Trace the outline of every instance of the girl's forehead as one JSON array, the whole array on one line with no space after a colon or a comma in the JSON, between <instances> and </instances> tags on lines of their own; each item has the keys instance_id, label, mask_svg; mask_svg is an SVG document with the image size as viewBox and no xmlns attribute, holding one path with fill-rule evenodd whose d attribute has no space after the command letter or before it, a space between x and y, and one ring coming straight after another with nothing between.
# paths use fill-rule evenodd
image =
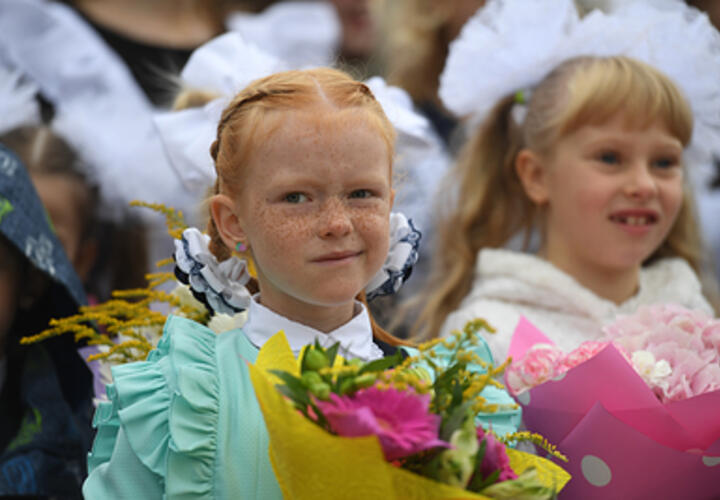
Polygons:
<instances>
[{"instance_id":1,"label":"girl's forehead","mask_svg":"<svg viewBox=\"0 0 720 500\"><path fill-rule=\"evenodd\" d=\"M294 112L285 115L265 141L259 144L250 157L246 179L251 178L256 181L263 179L268 180L291 172L296 174L311 173L333 176L342 172L346 175L355 177L363 172L375 175L380 173L390 179L391 165L388 147L382 135L362 113L341 111L314 117L311 113Z\"/></svg>"},{"instance_id":2,"label":"girl's forehead","mask_svg":"<svg viewBox=\"0 0 720 500\"><path fill-rule=\"evenodd\" d=\"M259 142L255 155L260 156L286 156L310 150L315 151L320 147L325 154L342 154L356 148L359 142L384 142L381 132L368 117L365 111L358 109L328 110L315 113L311 111L293 111L276 116L274 122L269 123L265 140Z\"/></svg>"},{"instance_id":3,"label":"girl's forehead","mask_svg":"<svg viewBox=\"0 0 720 500\"><path fill-rule=\"evenodd\" d=\"M290 110L276 113L274 117L276 124L273 128L275 132L289 133L293 135L305 135L320 130L334 130L348 125L364 127L372 127L367 111L359 107L340 109L328 105L328 106L313 107L305 109Z\"/></svg>"},{"instance_id":4,"label":"girl's forehead","mask_svg":"<svg viewBox=\"0 0 720 500\"><path fill-rule=\"evenodd\" d=\"M574 128L568 130L560 139L572 135L576 135L580 132L591 132L595 134L617 135L643 133L650 132L661 135L668 141L681 143L681 139L675 135L665 120L660 117L637 116L626 112L621 111L611 116L595 119L591 118L582 123L576 123Z\"/></svg>"}]
</instances>

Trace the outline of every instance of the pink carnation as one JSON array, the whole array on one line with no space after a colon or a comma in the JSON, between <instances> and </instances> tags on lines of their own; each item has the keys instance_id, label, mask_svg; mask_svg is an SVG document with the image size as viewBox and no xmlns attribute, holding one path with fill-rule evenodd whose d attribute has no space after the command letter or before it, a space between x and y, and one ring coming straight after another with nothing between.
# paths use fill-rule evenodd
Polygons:
<instances>
[{"instance_id":1,"label":"pink carnation","mask_svg":"<svg viewBox=\"0 0 720 500\"><path fill-rule=\"evenodd\" d=\"M608 344L608 342L596 341L587 341L582 343L579 347L569 353L562 361L559 366L559 372L561 373L570 369L588 360L605 348Z\"/></svg>"},{"instance_id":2,"label":"pink carnation","mask_svg":"<svg viewBox=\"0 0 720 500\"><path fill-rule=\"evenodd\" d=\"M435 447L449 447L448 443L437 438L442 417L428 412L430 400L430 394L418 394L412 390L402 391L392 388L382 391L375 386L359 391L351 396L340 396L331 393L329 401L317 401L317 405L329 422L331 430L341 436L355 437L373 435L377 435L387 461L393 461Z\"/></svg>"},{"instance_id":3,"label":"pink carnation","mask_svg":"<svg viewBox=\"0 0 720 500\"><path fill-rule=\"evenodd\" d=\"M601 341L586 341L579 346L564 357L558 365L556 369L556 376L577 366L593 357L612 343L617 350L630 362L630 356L622 345L615 342Z\"/></svg>"},{"instance_id":4,"label":"pink carnation","mask_svg":"<svg viewBox=\"0 0 720 500\"><path fill-rule=\"evenodd\" d=\"M506 370L506 381L511 392L515 394L536 386L555 376L557 367L565 355L557 346L548 344L536 344L526 352L522 359L513 362Z\"/></svg>"},{"instance_id":5,"label":"pink carnation","mask_svg":"<svg viewBox=\"0 0 720 500\"><path fill-rule=\"evenodd\" d=\"M495 437L491 432L486 432L481 426L477 426L477 434L478 444L484 440L486 444L485 452L482 463L480 466L480 473L484 479L497 470L501 471L497 481L504 481L514 479L518 477L511 467L508 455L504 444Z\"/></svg>"}]
</instances>

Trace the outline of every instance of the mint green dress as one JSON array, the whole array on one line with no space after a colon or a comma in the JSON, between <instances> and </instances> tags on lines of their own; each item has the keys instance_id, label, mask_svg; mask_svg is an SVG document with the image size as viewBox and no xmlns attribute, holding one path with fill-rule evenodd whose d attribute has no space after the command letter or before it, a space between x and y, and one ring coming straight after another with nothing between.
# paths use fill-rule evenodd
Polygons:
<instances>
[{"instance_id":1,"label":"mint green dress","mask_svg":"<svg viewBox=\"0 0 720 500\"><path fill-rule=\"evenodd\" d=\"M239 329L218 335L204 326L184 318L172 316L166 322L161 342L146 361L117 366L113 370L114 384L107 386L110 402L99 405L95 417L97 436L88 460L89 475L83 487L83 495L89 499L213 499L218 498L281 499L282 495L268 458L268 436L249 376L247 364L255 361L258 351Z\"/></svg>"},{"instance_id":2,"label":"mint green dress","mask_svg":"<svg viewBox=\"0 0 720 500\"><path fill-rule=\"evenodd\" d=\"M89 475L83 487L83 495L88 499L281 499L282 495L268 458L268 436L249 376L247 364L256 361L258 350L239 328L217 335L201 324L172 315L166 322L162 339L146 361L113 367L114 384L107 386L109 401L97 407L94 423L98 431L88 461ZM520 422L519 409L504 415L494 415L495 425L514 430ZM510 397L503 390L487 395L496 403L512 403Z\"/></svg>"}]
</instances>

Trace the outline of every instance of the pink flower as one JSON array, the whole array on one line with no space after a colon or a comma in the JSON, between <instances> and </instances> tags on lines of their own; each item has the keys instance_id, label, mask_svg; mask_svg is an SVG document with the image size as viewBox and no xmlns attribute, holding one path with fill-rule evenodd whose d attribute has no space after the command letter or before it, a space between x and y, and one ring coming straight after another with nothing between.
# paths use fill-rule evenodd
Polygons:
<instances>
[{"instance_id":1,"label":"pink flower","mask_svg":"<svg viewBox=\"0 0 720 500\"><path fill-rule=\"evenodd\" d=\"M577 366L593 357L612 343L617 350L630 362L630 357L625 348L616 342L600 341L586 341L568 354L561 360L556 369L556 376Z\"/></svg>"},{"instance_id":2,"label":"pink flower","mask_svg":"<svg viewBox=\"0 0 720 500\"><path fill-rule=\"evenodd\" d=\"M515 394L536 386L556 375L556 368L564 356L564 354L557 346L548 344L536 344L526 352L522 359L513 362L506 370L506 381L511 392Z\"/></svg>"},{"instance_id":3,"label":"pink flower","mask_svg":"<svg viewBox=\"0 0 720 500\"><path fill-rule=\"evenodd\" d=\"M428 412L430 394L418 394L411 390L402 391L392 388L382 391L375 386L359 391L351 396L340 396L331 393L329 401L317 401L317 405L329 422L331 430L341 436L355 437L373 435L377 435L387 461L393 461L435 447L449 447L448 443L437 438L441 417Z\"/></svg>"},{"instance_id":4,"label":"pink flower","mask_svg":"<svg viewBox=\"0 0 720 500\"><path fill-rule=\"evenodd\" d=\"M535 345L519 362L514 362L506 371L507 385L512 393L516 394L536 386L573 368L595 356L609 344L613 344L662 402L681 400L720 389L720 320L713 319L702 311L689 310L674 303L641 307L635 314L620 317L613 323L602 329L608 338L602 341L587 341L565 356L557 347L544 344Z\"/></svg>"},{"instance_id":5,"label":"pink flower","mask_svg":"<svg viewBox=\"0 0 720 500\"><path fill-rule=\"evenodd\" d=\"M658 363L665 362L670 366L670 373L658 380L645 380L663 402L682 400L693 396L720 389L720 320L713 319L702 311L690 310L675 304L643 306L635 314L622 317L604 329L605 333L612 338L615 343L624 346L629 352L646 351L652 354Z\"/></svg>"},{"instance_id":6,"label":"pink flower","mask_svg":"<svg viewBox=\"0 0 720 500\"><path fill-rule=\"evenodd\" d=\"M561 373L570 369L590 359L606 347L607 347L608 342L596 341L587 341L582 343L579 347L569 353L562 361L560 365L559 370Z\"/></svg>"},{"instance_id":7,"label":"pink flower","mask_svg":"<svg viewBox=\"0 0 720 500\"><path fill-rule=\"evenodd\" d=\"M486 444L484 457L479 471L484 479L497 470L501 471L497 481L503 481L517 478L518 477L510 466L509 458L506 451L505 445L497 439L491 432L486 432L481 426L477 426L477 437L479 445L484 440Z\"/></svg>"}]
</instances>

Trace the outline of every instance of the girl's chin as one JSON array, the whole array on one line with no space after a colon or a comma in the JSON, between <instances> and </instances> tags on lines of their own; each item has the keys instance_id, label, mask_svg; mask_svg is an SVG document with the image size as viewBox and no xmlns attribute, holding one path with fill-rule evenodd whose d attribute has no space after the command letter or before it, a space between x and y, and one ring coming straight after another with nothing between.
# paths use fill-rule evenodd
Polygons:
<instances>
[{"instance_id":1,"label":"girl's chin","mask_svg":"<svg viewBox=\"0 0 720 500\"><path fill-rule=\"evenodd\" d=\"M619 256L618 258L606 260L600 267L604 267L608 272L615 273L620 273L635 272L639 270L649 257L650 256L644 253L640 254Z\"/></svg>"},{"instance_id":2,"label":"girl's chin","mask_svg":"<svg viewBox=\"0 0 720 500\"><path fill-rule=\"evenodd\" d=\"M313 306L332 308L348 306L349 304L353 304L356 299L358 294L337 294L319 295L315 294L304 301Z\"/></svg>"}]
</instances>

